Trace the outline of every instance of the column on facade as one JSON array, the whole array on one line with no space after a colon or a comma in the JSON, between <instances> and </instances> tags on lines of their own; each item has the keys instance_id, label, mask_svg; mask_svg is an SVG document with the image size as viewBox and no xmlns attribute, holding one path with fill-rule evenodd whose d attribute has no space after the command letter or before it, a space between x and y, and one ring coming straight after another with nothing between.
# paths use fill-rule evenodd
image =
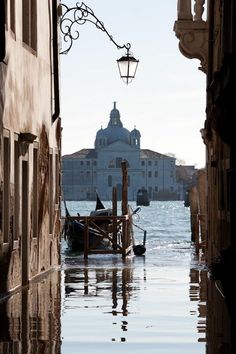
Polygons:
<instances>
[{"instance_id":1,"label":"column on facade","mask_svg":"<svg viewBox=\"0 0 236 354\"><path fill-rule=\"evenodd\" d=\"M191 8L191 0L178 0L177 6L178 16L178 20L192 20L193 18Z\"/></svg>"}]
</instances>

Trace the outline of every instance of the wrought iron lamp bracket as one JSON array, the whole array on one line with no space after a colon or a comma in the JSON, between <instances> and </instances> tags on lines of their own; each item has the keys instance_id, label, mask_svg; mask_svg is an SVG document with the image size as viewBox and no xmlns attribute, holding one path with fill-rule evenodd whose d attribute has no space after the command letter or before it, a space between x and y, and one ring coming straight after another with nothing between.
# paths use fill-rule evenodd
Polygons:
<instances>
[{"instance_id":1,"label":"wrought iron lamp bracket","mask_svg":"<svg viewBox=\"0 0 236 354\"><path fill-rule=\"evenodd\" d=\"M109 34L105 27L103 22L98 19L91 8L86 5L82 1L81 4L78 1L75 6L71 8L64 4L60 4L60 10L61 14L60 23L60 29L63 36L64 43L67 43L67 48L59 53L62 54L67 54L72 47L73 41L78 39L80 35L78 28L79 26L84 24L87 22L94 24L97 28L106 33L109 38L118 49L126 49L128 55L132 44L128 43L123 45L119 45L113 38L113 36Z\"/></svg>"}]
</instances>

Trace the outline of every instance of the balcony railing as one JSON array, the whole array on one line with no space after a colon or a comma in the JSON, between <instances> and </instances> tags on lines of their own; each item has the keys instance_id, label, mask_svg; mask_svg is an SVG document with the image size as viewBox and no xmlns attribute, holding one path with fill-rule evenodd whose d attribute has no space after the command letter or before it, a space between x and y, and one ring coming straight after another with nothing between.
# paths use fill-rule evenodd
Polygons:
<instances>
[{"instance_id":1,"label":"balcony railing","mask_svg":"<svg viewBox=\"0 0 236 354\"><path fill-rule=\"evenodd\" d=\"M207 65L208 59L207 55L208 51L208 24L207 20L204 20L203 17L206 11L205 8L207 5L205 0L178 0L177 7L177 20L174 26L174 30L177 37L180 40L179 45L180 50L183 55L190 59L195 58L199 59L201 63L199 69L206 73L207 71Z\"/></svg>"}]
</instances>

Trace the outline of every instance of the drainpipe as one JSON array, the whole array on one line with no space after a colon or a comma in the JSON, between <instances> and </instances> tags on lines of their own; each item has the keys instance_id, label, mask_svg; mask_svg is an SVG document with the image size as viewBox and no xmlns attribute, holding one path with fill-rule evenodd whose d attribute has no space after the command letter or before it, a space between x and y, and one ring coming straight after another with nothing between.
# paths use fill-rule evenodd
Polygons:
<instances>
[{"instance_id":1,"label":"drainpipe","mask_svg":"<svg viewBox=\"0 0 236 354\"><path fill-rule=\"evenodd\" d=\"M53 68L54 76L53 74L54 80L53 82L54 86L54 111L52 117L52 122L53 122L59 117L60 111L59 89L59 65L58 54L59 56L58 49L58 27L57 22L58 14L57 10L58 6L58 0L53 0L52 5L52 17L53 45Z\"/></svg>"},{"instance_id":2,"label":"drainpipe","mask_svg":"<svg viewBox=\"0 0 236 354\"><path fill-rule=\"evenodd\" d=\"M5 1L3 1L1 6L0 17L0 44L1 42L0 51L0 62L4 62L4 60L6 52L5 50L6 50L5 32Z\"/></svg>"}]
</instances>

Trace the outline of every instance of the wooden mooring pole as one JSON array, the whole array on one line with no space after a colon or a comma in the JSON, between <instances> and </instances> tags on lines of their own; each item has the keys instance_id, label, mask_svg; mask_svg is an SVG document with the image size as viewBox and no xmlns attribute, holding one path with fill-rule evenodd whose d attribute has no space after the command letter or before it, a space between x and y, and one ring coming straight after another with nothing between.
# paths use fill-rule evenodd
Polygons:
<instances>
[{"instance_id":1,"label":"wooden mooring pole","mask_svg":"<svg viewBox=\"0 0 236 354\"><path fill-rule=\"evenodd\" d=\"M115 187L113 187L112 194L112 213L114 217L113 222L113 250L117 250L117 218L117 188Z\"/></svg>"},{"instance_id":2,"label":"wooden mooring pole","mask_svg":"<svg viewBox=\"0 0 236 354\"><path fill-rule=\"evenodd\" d=\"M127 164L126 160L121 162L122 174L122 215L127 215L129 214L128 201L128 179ZM123 250L123 257L125 257L127 248L131 247L131 217L130 214L128 220L123 221L123 228L122 226L123 232L122 236Z\"/></svg>"},{"instance_id":3,"label":"wooden mooring pole","mask_svg":"<svg viewBox=\"0 0 236 354\"><path fill-rule=\"evenodd\" d=\"M127 215L128 213L128 180L127 167L127 163L126 161L122 161L121 163L122 173L122 215Z\"/></svg>"},{"instance_id":4,"label":"wooden mooring pole","mask_svg":"<svg viewBox=\"0 0 236 354\"><path fill-rule=\"evenodd\" d=\"M132 227L132 216L129 212L128 203L128 181L127 164L126 160L121 162L122 176L122 215L120 216L117 215L117 188L113 186L112 197L112 215L102 216L83 216L71 217L71 219L83 221L85 226L84 235L84 259L87 259L89 254L116 254L120 253L124 257L131 252L132 245L131 235ZM111 248L101 248L97 247L100 243L95 241L93 245L90 245L90 239L89 230L90 226L94 229L101 234L102 239L107 240L112 243ZM110 224L107 229L104 229L95 223L103 221L105 222L109 222Z\"/></svg>"}]
</instances>

